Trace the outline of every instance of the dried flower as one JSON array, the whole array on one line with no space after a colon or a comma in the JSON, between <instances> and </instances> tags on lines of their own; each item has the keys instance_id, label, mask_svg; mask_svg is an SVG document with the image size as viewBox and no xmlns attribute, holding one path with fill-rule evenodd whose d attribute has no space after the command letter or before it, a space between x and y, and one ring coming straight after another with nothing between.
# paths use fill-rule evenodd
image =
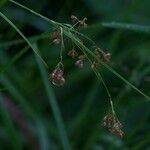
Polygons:
<instances>
[{"instance_id":1,"label":"dried flower","mask_svg":"<svg viewBox=\"0 0 150 150\"><path fill-rule=\"evenodd\" d=\"M96 50L98 54L99 52L99 55L102 55L103 59L103 60L105 63L109 63L109 62L111 58L111 54L109 53L105 53L102 49L98 48Z\"/></svg>"},{"instance_id":2,"label":"dried flower","mask_svg":"<svg viewBox=\"0 0 150 150\"><path fill-rule=\"evenodd\" d=\"M84 64L83 60L80 60L80 59L76 61L75 64L77 67L82 68L83 68Z\"/></svg>"},{"instance_id":3,"label":"dried flower","mask_svg":"<svg viewBox=\"0 0 150 150\"><path fill-rule=\"evenodd\" d=\"M50 78L53 84L57 86L63 86L65 84L65 80L63 76L64 71L63 70L63 65L60 63L58 63L58 64L54 70L50 75Z\"/></svg>"},{"instance_id":4,"label":"dried flower","mask_svg":"<svg viewBox=\"0 0 150 150\"><path fill-rule=\"evenodd\" d=\"M96 59L94 61L91 66L92 69L98 69L100 66L100 60L101 56L98 50L96 49L94 52L95 56L96 54Z\"/></svg>"},{"instance_id":5,"label":"dried flower","mask_svg":"<svg viewBox=\"0 0 150 150\"><path fill-rule=\"evenodd\" d=\"M79 23L79 27L85 27L83 28L87 27L86 20L87 22L87 18L85 18L87 17L83 18L83 20L80 20Z\"/></svg>"},{"instance_id":6,"label":"dried flower","mask_svg":"<svg viewBox=\"0 0 150 150\"><path fill-rule=\"evenodd\" d=\"M84 55L80 55L78 58L81 60L85 60L86 56Z\"/></svg>"},{"instance_id":7,"label":"dried flower","mask_svg":"<svg viewBox=\"0 0 150 150\"><path fill-rule=\"evenodd\" d=\"M111 58L111 54L109 53L107 53L103 55L104 62L107 63L109 62Z\"/></svg>"},{"instance_id":8,"label":"dried flower","mask_svg":"<svg viewBox=\"0 0 150 150\"><path fill-rule=\"evenodd\" d=\"M101 48L97 48L96 51L100 53L99 54L105 55L105 53Z\"/></svg>"},{"instance_id":9,"label":"dried flower","mask_svg":"<svg viewBox=\"0 0 150 150\"><path fill-rule=\"evenodd\" d=\"M87 18L86 17L82 19L84 20L79 20L76 16L72 15L71 18L73 23L77 23L74 25L77 25L78 23L79 27L87 27L86 20L87 22Z\"/></svg>"},{"instance_id":10,"label":"dried flower","mask_svg":"<svg viewBox=\"0 0 150 150\"><path fill-rule=\"evenodd\" d=\"M79 21L77 17L73 15L71 17L73 23L78 22Z\"/></svg>"},{"instance_id":11,"label":"dried flower","mask_svg":"<svg viewBox=\"0 0 150 150\"><path fill-rule=\"evenodd\" d=\"M54 31L51 36L51 41L52 39L53 43L58 44L61 42L61 36L59 32L58 31Z\"/></svg>"},{"instance_id":12,"label":"dried flower","mask_svg":"<svg viewBox=\"0 0 150 150\"><path fill-rule=\"evenodd\" d=\"M123 126L122 125L115 115L111 113L108 114L103 118L102 125L108 129L108 131L117 136L121 138L123 137L124 133L121 129Z\"/></svg>"},{"instance_id":13,"label":"dried flower","mask_svg":"<svg viewBox=\"0 0 150 150\"><path fill-rule=\"evenodd\" d=\"M74 58L78 56L78 54L74 49L68 52L68 56L71 56L69 57Z\"/></svg>"},{"instance_id":14,"label":"dried flower","mask_svg":"<svg viewBox=\"0 0 150 150\"><path fill-rule=\"evenodd\" d=\"M76 61L75 65L80 68L83 68L85 59L86 58L85 55L80 55L78 58L80 59Z\"/></svg>"},{"instance_id":15,"label":"dried flower","mask_svg":"<svg viewBox=\"0 0 150 150\"><path fill-rule=\"evenodd\" d=\"M98 60L97 60L93 62L91 66L92 69L98 69L100 66L100 64Z\"/></svg>"},{"instance_id":16,"label":"dried flower","mask_svg":"<svg viewBox=\"0 0 150 150\"><path fill-rule=\"evenodd\" d=\"M115 135L121 138L124 136L124 133L117 125L112 128L108 130L110 131L110 132Z\"/></svg>"}]
</instances>

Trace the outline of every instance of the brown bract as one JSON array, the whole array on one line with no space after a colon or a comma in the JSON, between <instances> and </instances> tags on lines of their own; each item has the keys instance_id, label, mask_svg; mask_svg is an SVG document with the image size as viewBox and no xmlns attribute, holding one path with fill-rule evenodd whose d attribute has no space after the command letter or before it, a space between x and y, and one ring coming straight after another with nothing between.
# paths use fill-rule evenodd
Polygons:
<instances>
[{"instance_id":1,"label":"brown bract","mask_svg":"<svg viewBox=\"0 0 150 150\"><path fill-rule=\"evenodd\" d=\"M73 23L78 22L79 21L77 17L73 15L71 17Z\"/></svg>"},{"instance_id":2,"label":"brown bract","mask_svg":"<svg viewBox=\"0 0 150 150\"><path fill-rule=\"evenodd\" d=\"M91 66L92 69L99 69L100 65L99 61L97 60L93 62Z\"/></svg>"},{"instance_id":3,"label":"brown bract","mask_svg":"<svg viewBox=\"0 0 150 150\"><path fill-rule=\"evenodd\" d=\"M80 68L83 68L85 59L86 59L85 55L80 55L78 58L78 59L75 63L76 66Z\"/></svg>"},{"instance_id":4,"label":"brown bract","mask_svg":"<svg viewBox=\"0 0 150 150\"><path fill-rule=\"evenodd\" d=\"M121 138L123 137L124 133L121 129L123 126L122 125L115 115L111 113L108 114L103 118L102 125L107 128L109 132Z\"/></svg>"},{"instance_id":5,"label":"brown bract","mask_svg":"<svg viewBox=\"0 0 150 150\"><path fill-rule=\"evenodd\" d=\"M87 27L87 22L86 24L87 18L85 17L84 16L83 20L79 20L76 16L72 15L71 18L73 23L76 23L74 24L79 26L77 27L83 27L83 28Z\"/></svg>"},{"instance_id":6,"label":"brown bract","mask_svg":"<svg viewBox=\"0 0 150 150\"><path fill-rule=\"evenodd\" d=\"M61 36L59 32L58 31L54 31L51 35L51 41L52 39L53 43L58 44L60 44L61 40Z\"/></svg>"},{"instance_id":7,"label":"brown bract","mask_svg":"<svg viewBox=\"0 0 150 150\"><path fill-rule=\"evenodd\" d=\"M57 86L63 86L65 84L65 80L63 76L63 72L64 73L62 68L58 65L57 67L56 65L56 67L50 75L50 78L53 84Z\"/></svg>"},{"instance_id":8,"label":"brown bract","mask_svg":"<svg viewBox=\"0 0 150 150\"><path fill-rule=\"evenodd\" d=\"M109 63L109 62L111 58L111 54L109 53L107 53L103 55L103 58L105 63Z\"/></svg>"},{"instance_id":9,"label":"brown bract","mask_svg":"<svg viewBox=\"0 0 150 150\"><path fill-rule=\"evenodd\" d=\"M75 58L79 55L78 54L74 49L68 52L68 56L72 57L70 58Z\"/></svg>"},{"instance_id":10,"label":"brown bract","mask_svg":"<svg viewBox=\"0 0 150 150\"><path fill-rule=\"evenodd\" d=\"M80 60L80 59L76 61L75 64L77 67L82 68L83 68L84 64L83 60Z\"/></svg>"},{"instance_id":11,"label":"brown bract","mask_svg":"<svg viewBox=\"0 0 150 150\"><path fill-rule=\"evenodd\" d=\"M87 22L87 18L83 18L85 19L79 21L79 27L83 27L83 28L87 27L86 20Z\"/></svg>"},{"instance_id":12,"label":"brown bract","mask_svg":"<svg viewBox=\"0 0 150 150\"><path fill-rule=\"evenodd\" d=\"M95 53L98 57L99 56L100 59L101 55L104 62L105 64L106 62L106 64L110 62L111 56L111 54L109 53L105 53L101 48L97 48L95 51L97 52Z\"/></svg>"}]
</instances>

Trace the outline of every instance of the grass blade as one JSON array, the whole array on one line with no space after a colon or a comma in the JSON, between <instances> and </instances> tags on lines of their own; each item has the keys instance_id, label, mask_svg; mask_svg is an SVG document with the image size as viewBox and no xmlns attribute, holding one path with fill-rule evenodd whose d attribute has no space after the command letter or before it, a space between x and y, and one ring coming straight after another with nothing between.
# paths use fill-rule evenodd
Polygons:
<instances>
[{"instance_id":1,"label":"grass blade","mask_svg":"<svg viewBox=\"0 0 150 150\"><path fill-rule=\"evenodd\" d=\"M59 109L59 108L54 92L50 84L50 82L48 78L47 73L44 67L40 62L38 58L36 57L37 62L42 78L42 79L44 83L48 98L49 102L53 112L54 117L56 121L57 126L59 131L60 137L60 139L62 143L64 150L69 150L71 149L65 128L65 126L62 118L61 113ZM35 48L37 48L36 44L35 46L34 44Z\"/></svg>"},{"instance_id":2,"label":"grass blade","mask_svg":"<svg viewBox=\"0 0 150 150\"><path fill-rule=\"evenodd\" d=\"M119 78L125 83L133 89L145 97L147 101L150 101L150 97L142 92L142 91L137 88L132 84L128 81L122 76L112 68L108 65L101 61L100 60L101 65L102 65L115 75ZM96 59L96 55L80 41L81 40L74 35L71 34L73 33L69 33L66 31L64 31L65 35L74 41L75 44L79 47L80 47L81 51L83 51L83 54L86 50L87 53Z\"/></svg>"},{"instance_id":3,"label":"grass blade","mask_svg":"<svg viewBox=\"0 0 150 150\"><path fill-rule=\"evenodd\" d=\"M14 40L1 43L0 44L0 48L3 47L8 47L14 45L22 44L26 42L24 39L17 39L19 40ZM48 38L50 35L50 34L46 32L47 33L44 33L34 36L27 38L30 40L28 41L35 42L42 39Z\"/></svg>"},{"instance_id":4,"label":"grass blade","mask_svg":"<svg viewBox=\"0 0 150 150\"><path fill-rule=\"evenodd\" d=\"M2 119L5 124L5 126L7 130L8 135L10 138L10 140L12 144L13 149L16 150L20 150L22 149L22 145L19 136L18 138L17 130L15 128L11 118L10 117L10 116L8 112L5 107L6 107L4 103L3 97L2 96L0 92L0 114L2 117Z\"/></svg>"},{"instance_id":5,"label":"grass blade","mask_svg":"<svg viewBox=\"0 0 150 150\"><path fill-rule=\"evenodd\" d=\"M64 26L60 23L55 22L40 14L20 4L12 0L8 0L11 2L25 9L38 16L47 21L53 25L55 26L59 25L59 26L64 28L64 30L63 30L65 35L73 41L74 41L75 44L80 47L82 51L86 51L89 54L96 59L96 55L80 41L80 39L70 32L69 28ZM106 64L101 61L100 62L101 64L111 72L119 78L125 83L131 87L133 89L142 95L146 98L146 100L150 101L150 97L142 92L142 91L137 88L132 84L128 81L122 76L112 68ZM142 31L144 31L148 33L149 31L149 27L143 27L136 25L138 26L128 26L128 24L126 24L126 28L133 29L135 28L136 30L138 29ZM121 28L121 23L120 26Z\"/></svg>"},{"instance_id":6,"label":"grass blade","mask_svg":"<svg viewBox=\"0 0 150 150\"><path fill-rule=\"evenodd\" d=\"M24 6L17 2L13 0L8 0L13 3L15 3L13 4L20 6L18 7L22 7L22 8L27 10L32 13L42 18L47 21L53 25L55 25L60 24L55 22L56 21L51 20L48 18L30 9L25 6Z\"/></svg>"},{"instance_id":7,"label":"grass blade","mask_svg":"<svg viewBox=\"0 0 150 150\"><path fill-rule=\"evenodd\" d=\"M30 106L26 100L15 87L13 84L13 83L10 82L8 78L7 80L6 74L5 76L3 75L1 75L0 78L0 82L10 93L16 100L25 110L28 115L32 118L35 118L36 115L34 110Z\"/></svg>"},{"instance_id":8,"label":"grass blade","mask_svg":"<svg viewBox=\"0 0 150 150\"><path fill-rule=\"evenodd\" d=\"M6 71L10 66L11 68L12 63L13 64L22 56L28 51L29 47L28 45L27 47L26 47L23 49L10 60L0 71L0 75Z\"/></svg>"},{"instance_id":9,"label":"grass blade","mask_svg":"<svg viewBox=\"0 0 150 150\"><path fill-rule=\"evenodd\" d=\"M150 34L150 26L139 25L133 24L123 23L115 22L111 22L109 23L105 22L101 24L103 25L102 26L111 28L122 29L134 31L138 32L142 32L145 33Z\"/></svg>"},{"instance_id":10,"label":"grass blade","mask_svg":"<svg viewBox=\"0 0 150 150\"><path fill-rule=\"evenodd\" d=\"M40 149L43 150L49 150L50 149L50 145L49 142L50 144L47 133L45 126L44 126L42 121L40 120L38 121L37 122L37 129L39 141Z\"/></svg>"},{"instance_id":11,"label":"grass blade","mask_svg":"<svg viewBox=\"0 0 150 150\"><path fill-rule=\"evenodd\" d=\"M0 16L10 24L22 37L28 44L34 52L40 59L48 69L48 65L47 64L39 54L35 48L33 47L31 43L24 35L17 27L17 26L10 21L4 14L0 12Z\"/></svg>"}]
</instances>

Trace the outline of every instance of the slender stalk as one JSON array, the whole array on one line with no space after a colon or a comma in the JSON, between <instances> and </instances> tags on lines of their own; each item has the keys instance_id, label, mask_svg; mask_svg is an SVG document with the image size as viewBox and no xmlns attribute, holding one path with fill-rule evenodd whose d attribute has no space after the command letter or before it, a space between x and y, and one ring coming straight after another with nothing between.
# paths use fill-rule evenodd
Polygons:
<instances>
[{"instance_id":1,"label":"slender stalk","mask_svg":"<svg viewBox=\"0 0 150 150\"><path fill-rule=\"evenodd\" d=\"M150 101L150 97L142 92L142 91L137 88L123 77L112 68L108 65L104 63L104 62L100 60L100 62L99 60L100 64L106 68L115 75L119 78L125 83L131 87L133 89L145 97L147 101ZM69 33L64 30L65 35L74 41L74 43L80 47L81 49L82 47L82 51L85 51L95 59L98 57L94 54L94 53L90 51L90 49L85 46L78 37L71 33Z\"/></svg>"},{"instance_id":2,"label":"slender stalk","mask_svg":"<svg viewBox=\"0 0 150 150\"><path fill-rule=\"evenodd\" d=\"M26 42L24 39L18 39L16 40L9 41L1 43L0 44L0 48L3 47L8 47L14 45L22 44ZM46 32L35 36L29 37L28 38L30 42L31 40L31 44L33 42L37 42L39 40L48 38L50 35L51 34Z\"/></svg>"},{"instance_id":3,"label":"slender stalk","mask_svg":"<svg viewBox=\"0 0 150 150\"><path fill-rule=\"evenodd\" d=\"M40 62L38 58L36 56L37 63L41 74L42 80L43 78L43 82L45 86L45 87L49 102L50 105L55 119L56 123L59 133L61 142L64 150L71 150L71 148L69 140L67 136L67 131L66 133L64 122L59 108L56 97L48 79L48 77L46 71L44 67ZM36 43L34 46L37 48L37 47Z\"/></svg>"},{"instance_id":4,"label":"slender stalk","mask_svg":"<svg viewBox=\"0 0 150 150\"><path fill-rule=\"evenodd\" d=\"M11 68L12 63L13 64L22 56L29 50L29 46L28 46L24 48L16 55L14 55L16 56L12 58L5 66L1 68L0 73L0 75L4 73L10 66Z\"/></svg>"},{"instance_id":5,"label":"slender stalk","mask_svg":"<svg viewBox=\"0 0 150 150\"><path fill-rule=\"evenodd\" d=\"M102 82L107 93L109 100L111 108L113 114L115 115L115 112L113 103L111 95L105 82L100 73L98 73L95 69L94 73L95 72L96 75L97 73L97 76Z\"/></svg>"},{"instance_id":6,"label":"slender stalk","mask_svg":"<svg viewBox=\"0 0 150 150\"><path fill-rule=\"evenodd\" d=\"M113 103L111 95L108 89L106 84L101 75L97 70L93 68L93 70L95 74L100 81L102 81L102 85L103 84L108 96L111 108L113 114L115 115L115 112ZM83 48L77 45L85 55L92 66L92 61L91 60L88 56L84 50L81 49Z\"/></svg>"},{"instance_id":7,"label":"slender stalk","mask_svg":"<svg viewBox=\"0 0 150 150\"><path fill-rule=\"evenodd\" d=\"M31 43L24 35L17 27L17 26L10 21L4 14L0 12L0 16L10 24L22 37L27 43L35 53L37 55L47 68L48 68L48 65L47 64L43 59L38 53L36 49L33 47Z\"/></svg>"},{"instance_id":8,"label":"slender stalk","mask_svg":"<svg viewBox=\"0 0 150 150\"><path fill-rule=\"evenodd\" d=\"M63 28L61 26L60 30L61 28L61 43L60 56L60 61L62 64L63 58L63 50L65 49L63 35Z\"/></svg>"},{"instance_id":9,"label":"slender stalk","mask_svg":"<svg viewBox=\"0 0 150 150\"><path fill-rule=\"evenodd\" d=\"M42 18L50 23L52 24L50 25L55 25L60 24L56 22L52 20L51 20L48 18L36 12L21 4L13 0L8 0L11 2L23 8L36 15Z\"/></svg>"},{"instance_id":10,"label":"slender stalk","mask_svg":"<svg viewBox=\"0 0 150 150\"><path fill-rule=\"evenodd\" d=\"M52 25L54 25L54 27L63 27L65 30L66 37L67 36L79 45L93 57L96 58L95 54L92 52L84 45L80 41L74 34L73 37L71 33L70 35L69 29L71 29L67 27L62 24L49 19L49 18L46 17L26 7L13 0L8 0L11 2L25 9L38 16L47 21ZM101 61L100 62L101 64L115 75L131 87L136 91L142 95L146 98L146 100L150 101L150 97L142 92L142 91L137 88L129 82L123 77L113 69L109 66ZM78 32L74 30L71 32L75 31L77 34ZM92 40L91 41L92 43Z\"/></svg>"}]
</instances>

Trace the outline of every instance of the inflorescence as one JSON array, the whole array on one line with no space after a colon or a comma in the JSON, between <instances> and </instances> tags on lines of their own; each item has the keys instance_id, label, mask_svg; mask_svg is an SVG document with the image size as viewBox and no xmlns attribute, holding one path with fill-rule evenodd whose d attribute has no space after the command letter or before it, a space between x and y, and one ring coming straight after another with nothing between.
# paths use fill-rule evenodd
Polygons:
<instances>
[{"instance_id":1,"label":"inflorescence","mask_svg":"<svg viewBox=\"0 0 150 150\"><path fill-rule=\"evenodd\" d=\"M50 79L53 84L57 86L62 86L65 84L64 71L64 66L62 60L62 47L64 46L62 34L60 30L55 30L51 35L51 41L55 44L61 44L60 59L60 60L52 72L49 76ZM122 130L122 126L123 127L119 120L117 118L114 112L113 106L111 104L112 109L112 112L109 113L103 118L102 125L107 128L109 132L121 138L123 137L124 133ZM99 70L101 62L108 64L109 63L111 58L111 54L110 53L106 53L105 51L98 47L97 46L94 50L94 53L96 57L93 61L91 65L91 68L94 70ZM73 50L68 51L67 55L72 59L75 60L75 66L80 67L78 68L83 68L85 63L88 59L87 54L86 56L83 52L82 54L75 50L74 45L72 49ZM71 18L73 24L71 27L71 29L76 27L79 28L83 28L87 27L87 19L86 17L81 20L79 20L76 16L72 15ZM111 103L112 103L111 99L110 98ZM83 42L82 40L81 42Z\"/></svg>"}]
</instances>

